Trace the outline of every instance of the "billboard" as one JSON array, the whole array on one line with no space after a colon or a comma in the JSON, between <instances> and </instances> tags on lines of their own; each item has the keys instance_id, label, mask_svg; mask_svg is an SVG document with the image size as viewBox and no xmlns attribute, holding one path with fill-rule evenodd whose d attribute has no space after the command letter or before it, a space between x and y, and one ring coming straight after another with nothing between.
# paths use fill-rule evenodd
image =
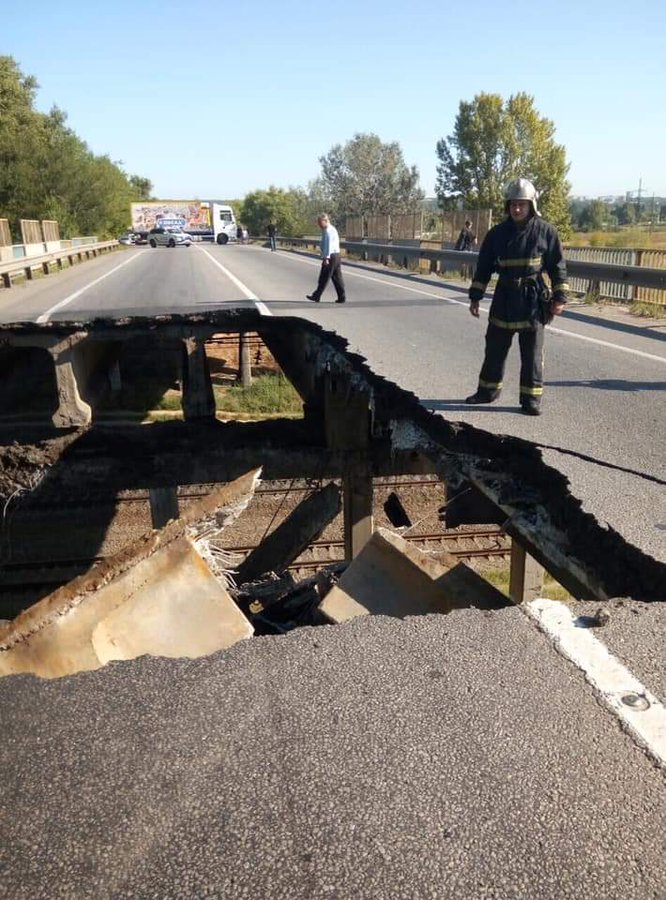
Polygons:
<instances>
[{"instance_id":1,"label":"billboard","mask_svg":"<svg viewBox=\"0 0 666 900\"><path fill-rule=\"evenodd\" d=\"M142 201L131 204L132 228L136 231L148 231L154 227L177 228L193 233L210 233L212 228L210 206L207 202L193 200L185 201L177 201L162 200L158 201Z\"/></svg>"}]
</instances>

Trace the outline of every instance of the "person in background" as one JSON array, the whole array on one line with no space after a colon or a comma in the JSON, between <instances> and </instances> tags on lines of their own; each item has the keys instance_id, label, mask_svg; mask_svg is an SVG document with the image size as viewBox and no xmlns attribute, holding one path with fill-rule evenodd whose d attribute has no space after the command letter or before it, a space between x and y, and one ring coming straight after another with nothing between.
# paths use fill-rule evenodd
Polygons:
<instances>
[{"instance_id":1,"label":"person in background","mask_svg":"<svg viewBox=\"0 0 666 900\"><path fill-rule=\"evenodd\" d=\"M471 228L472 224L471 220L467 220L457 239L454 249L458 251L471 251L476 244L477 239Z\"/></svg>"},{"instance_id":2,"label":"person in background","mask_svg":"<svg viewBox=\"0 0 666 900\"><path fill-rule=\"evenodd\" d=\"M331 223L327 214L322 213L317 220L322 233L320 245L321 267L317 287L312 294L306 295L307 299L318 303L330 279L333 283L337 296L336 303L346 303L346 294L344 282L341 270L340 243L338 231Z\"/></svg>"},{"instance_id":3,"label":"person in background","mask_svg":"<svg viewBox=\"0 0 666 900\"><path fill-rule=\"evenodd\" d=\"M455 251L471 251L477 242L477 237L472 231L472 222L466 219L464 227L459 235L454 247ZM471 272L470 267L466 264L462 264L460 268L461 277L466 280L471 277Z\"/></svg>"},{"instance_id":4,"label":"person in background","mask_svg":"<svg viewBox=\"0 0 666 900\"><path fill-rule=\"evenodd\" d=\"M559 235L555 227L541 218L537 206L537 192L533 184L525 178L518 178L507 186L505 208L506 218L488 232L481 245L476 271L469 292L471 315L478 319L480 305L493 271L499 273L489 313L485 354L476 392L465 399L467 404L486 404L498 399L501 390L506 359L514 334L518 334L521 358L520 383L519 391L521 411L526 415L539 416L543 390L544 326L565 309L568 289L566 267ZM550 290L542 277L543 270L548 274L551 286Z\"/></svg>"},{"instance_id":5,"label":"person in background","mask_svg":"<svg viewBox=\"0 0 666 900\"><path fill-rule=\"evenodd\" d=\"M236 231L236 235L237 241L242 243L243 239L243 229L240 223L238 223Z\"/></svg>"},{"instance_id":6,"label":"person in background","mask_svg":"<svg viewBox=\"0 0 666 900\"><path fill-rule=\"evenodd\" d=\"M276 250L276 242L277 228L274 223L270 223L267 227L267 231L269 239L271 252Z\"/></svg>"}]
</instances>

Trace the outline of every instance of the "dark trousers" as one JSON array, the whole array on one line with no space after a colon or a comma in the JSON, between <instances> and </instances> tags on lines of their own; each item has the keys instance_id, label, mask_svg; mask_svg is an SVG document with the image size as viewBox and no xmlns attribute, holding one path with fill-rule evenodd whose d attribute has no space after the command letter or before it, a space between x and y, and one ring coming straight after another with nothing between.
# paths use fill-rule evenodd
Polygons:
<instances>
[{"instance_id":1,"label":"dark trousers","mask_svg":"<svg viewBox=\"0 0 666 900\"><path fill-rule=\"evenodd\" d=\"M534 329L518 330L521 359L520 384L520 403L529 402L538 405L543 392L544 332L544 326L538 323ZM485 356L478 383L478 390L492 399L498 397L502 387L506 359L516 330L500 327L490 321L486 334L486 345Z\"/></svg>"},{"instance_id":2,"label":"dark trousers","mask_svg":"<svg viewBox=\"0 0 666 900\"><path fill-rule=\"evenodd\" d=\"M331 254L329 263L322 262L317 287L312 296L315 298L320 299L329 281L332 281L336 291L338 301L345 301L346 297L344 283L341 270L341 264L340 253Z\"/></svg>"},{"instance_id":3,"label":"dark trousers","mask_svg":"<svg viewBox=\"0 0 666 900\"><path fill-rule=\"evenodd\" d=\"M274 235L269 235L270 248L272 252L276 250L276 236Z\"/></svg>"}]
</instances>

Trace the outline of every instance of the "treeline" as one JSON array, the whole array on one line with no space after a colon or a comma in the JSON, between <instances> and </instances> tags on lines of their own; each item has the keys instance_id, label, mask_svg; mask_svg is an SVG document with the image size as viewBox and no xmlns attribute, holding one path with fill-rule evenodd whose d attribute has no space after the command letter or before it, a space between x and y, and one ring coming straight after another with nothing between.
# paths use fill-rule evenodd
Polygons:
<instances>
[{"instance_id":1,"label":"treeline","mask_svg":"<svg viewBox=\"0 0 666 900\"><path fill-rule=\"evenodd\" d=\"M593 231L612 230L628 226L655 225L666 221L666 198L654 197L643 197L640 201L636 199L629 200L618 198L610 201L601 198L591 199L576 198L570 202L570 213L575 230L588 232Z\"/></svg>"},{"instance_id":2,"label":"treeline","mask_svg":"<svg viewBox=\"0 0 666 900\"><path fill-rule=\"evenodd\" d=\"M384 143L375 133L357 134L345 144L336 144L320 158L321 174L305 188L295 187L284 189L271 186L267 189L253 191L241 201L236 201L237 215L247 226L251 233L263 234L271 221L276 225L280 234L289 236L316 231L317 214L326 210L338 224L344 226L346 215L366 215L386 213L406 209L416 209L425 195L419 186L419 175L416 167L408 167L404 160L402 151L398 142Z\"/></svg>"},{"instance_id":3,"label":"treeline","mask_svg":"<svg viewBox=\"0 0 666 900\"><path fill-rule=\"evenodd\" d=\"M435 150L437 161L436 205L439 209L492 208L496 222L504 216L504 189L507 183L518 176L529 177L540 193L540 212L559 228L563 238L570 233L571 223L568 202L569 186L567 175L569 168L564 147L556 143L554 123L540 115L531 96L520 92L505 100L499 95L482 93L467 101L461 101L451 135L438 141ZM420 187L417 167L407 166L399 143L383 143L376 134L357 134L345 144L337 144L320 159L320 175L305 188L280 189L275 187L251 192L238 206L241 217L252 233L264 233L269 222L274 222L283 235L312 232L317 212L326 209L343 228L345 214L370 216L379 214L417 211L422 208L424 194Z\"/></svg>"},{"instance_id":4,"label":"treeline","mask_svg":"<svg viewBox=\"0 0 666 900\"><path fill-rule=\"evenodd\" d=\"M53 219L59 221L61 237L95 234L101 238L116 236L127 228L130 202L151 197L152 185L148 179L127 174L106 155L95 155L66 123L66 114L56 106L46 114L38 112L34 105L38 85L34 77L24 75L13 57L0 55L0 218L8 218L15 241L19 242L18 218Z\"/></svg>"}]
</instances>

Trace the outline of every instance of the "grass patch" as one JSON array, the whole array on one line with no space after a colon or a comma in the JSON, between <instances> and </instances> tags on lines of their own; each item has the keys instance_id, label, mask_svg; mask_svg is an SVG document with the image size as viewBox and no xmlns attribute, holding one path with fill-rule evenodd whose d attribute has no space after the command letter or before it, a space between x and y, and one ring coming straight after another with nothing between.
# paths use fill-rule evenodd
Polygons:
<instances>
[{"instance_id":1,"label":"grass patch","mask_svg":"<svg viewBox=\"0 0 666 900\"><path fill-rule=\"evenodd\" d=\"M638 317L653 318L666 318L666 305L641 301L635 301L629 308L630 313Z\"/></svg>"},{"instance_id":2,"label":"grass patch","mask_svg":"<svg viewBox=\"0 0 666 900\"><path fill-rule=\"evenodd\" d=\"M666 231L649 231L637 228L614 231L578 232L573 234L570 240L565 241L567 245L574 247L606 247L632 249L666 249Z\"/></svg>"},{"instance_id":3,"label":"grass patch","mask_svg":"<svg viewBox=\"0 0 666 900\"><path fill-rule=\"evenodd\" d=\"M484 569L481 575L500 591L509 597L510 570L508 566L498 568ZM567 601L572 599L568 591L557 582L547 572L545 573L543 590L540 593L540 597L554 600Z\"/></svg>"},{"instance_id":4,"label":"grass patch","mask_svg":"<svg viewBox=\"0 0 666 900\"><path fill-rule=\"evenodd\" d=\"M245 388L240 385L214 388L216 409L223 412L257 415L281 415L302 416L303 410L303 401L291 384L282 374L265 374L254 379L250 387Z\"/></svg>"},{"instance_id":5,"label":"grass patch","mask_svg":"<svg viewBox=\"0 0 666 900\"><path fill-rule=\"evenodd\" d=\"M281 374L265 374L255 377L249 389L235 384L228 386L213 385L215 408L220 416L241 419L267 419L281 417L300 418L303 414L303 402L289 381ZM159 385L133 383L124 385L120 391L108 394L101 407L102 411L115 415L125 413L142 416L151 421L171 420L182 417L181 392L178 388L169 388L162 393Z\"/></svg>"}]
</instances>

